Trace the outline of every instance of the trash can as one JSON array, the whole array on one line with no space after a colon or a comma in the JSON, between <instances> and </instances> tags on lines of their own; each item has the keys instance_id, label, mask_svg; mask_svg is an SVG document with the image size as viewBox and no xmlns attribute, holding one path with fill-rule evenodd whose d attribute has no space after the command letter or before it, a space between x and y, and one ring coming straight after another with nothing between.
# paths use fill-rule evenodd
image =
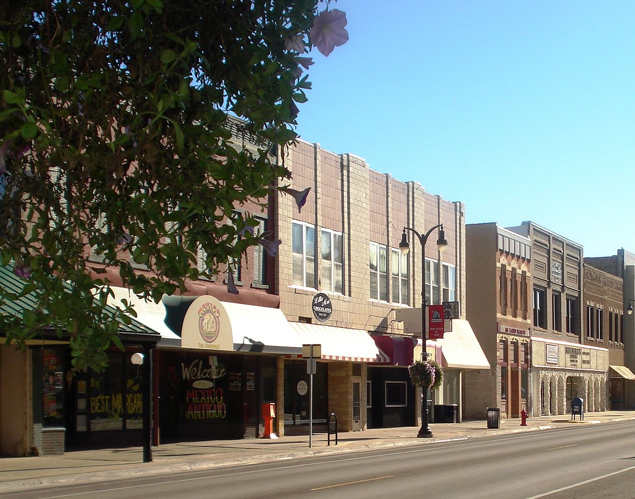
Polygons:
<instances>
[{"instance_id":1,"label":"trash can","mask_svg":"<svg viewBox=\"0 0 635 499\"><path fill-rule=\"evenodd\" d=\"M487 428L495 429L500 427L500 408L487 408Z\"/></svg>"}]
</instances>

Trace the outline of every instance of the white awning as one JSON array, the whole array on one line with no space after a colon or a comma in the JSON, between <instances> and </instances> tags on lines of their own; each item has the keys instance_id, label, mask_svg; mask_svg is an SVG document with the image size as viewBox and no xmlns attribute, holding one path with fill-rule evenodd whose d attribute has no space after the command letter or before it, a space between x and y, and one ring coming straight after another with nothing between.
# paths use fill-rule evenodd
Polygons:
<instances>
[{"instance_id":1,"label":"white awning","mask_svg":"<svg viewBox=\"0 0 635 499\"><path fill-rule=\"evenodd\" d=\"M211 296L205 295L197 298L191 303L185 315L182 328L182 347L215 351L232 351L250 353L271 353L291 355L300 355L302 351L302 342L280 309L226 302L222 302Z\"/></svg>"},{"instance_id":2,"label":"white awning","mask_svg":"<svg viewBox=\"0 0 635 499\"><path fill-rule=\"evenodd\" d=\"M618 375L611 374L610 378L623 378L629 380L635 380L635 375L629 368L625 366L615 365L610 365L610 369Z\"/></svg>"},{"instance_id":3,"label":"white awning","mask_svg":"<svg viewBox=\"0 0 635 499\"><path fill-rule=\"evenodd\" d=\"M375 342L369 333L363 330L304 323L292 322L291 327L295 330L303 344L320 344L322 353L321 358L325 360L335 360L355 362L365 362L369 363L379 361L383 358Z\"/></svg>"},{"instance_id":4,"label":"white awning","mask_svg":"<svg viewBox=\"0 0 635 499\"><path fill-rule=\"evenodd\" d=\"M170 329L165 323L166 309L162 303L157 304L151 301L146 301L140 298L129 289L121 287L111 286L110 288L114 294L114 298L109 296L107 302L110 305L123 309L122 300L125 299L134 309L136 313L136 320L140 322L161 335L161 339L157 344L158 347L166 346L173 347L177 347L181 346L181 338Z\"/></svg>"},{"instance_id":5,"label":"white awning","mask_svg":"<svg viewBox=\"0 0 635 499\"><path fill-rule=\"evenodd\" d=\"M452 331L444 333L444 338L436 340L441 347L443 367L470 369L490 369L490 365L468 321L459 319L452 319Z\"/></svg>"}]
</instances>

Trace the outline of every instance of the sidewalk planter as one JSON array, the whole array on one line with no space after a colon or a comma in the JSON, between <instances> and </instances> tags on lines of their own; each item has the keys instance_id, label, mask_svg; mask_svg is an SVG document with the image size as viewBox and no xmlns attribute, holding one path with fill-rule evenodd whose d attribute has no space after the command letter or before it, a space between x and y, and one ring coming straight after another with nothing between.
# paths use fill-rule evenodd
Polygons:
<instances>
[{"instance_id":1,"label":"sidewalk planter","mask_svg":"<svg viewBox=\"0 0 635 499\"><path fill-rule=\"evenodd\" d=\"M487 408L487 428L492 429L496 429L500 427L500 408Z\"/></svg>"}]
</instances>

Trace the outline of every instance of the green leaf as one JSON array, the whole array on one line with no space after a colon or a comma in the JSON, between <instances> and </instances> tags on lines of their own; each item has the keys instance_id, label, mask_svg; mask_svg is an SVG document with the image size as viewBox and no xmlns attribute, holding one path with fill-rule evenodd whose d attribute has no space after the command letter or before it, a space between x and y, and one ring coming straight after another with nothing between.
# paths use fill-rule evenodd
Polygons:
<instances>
[{"instance_id":1,"label":"green leaf","mask_svg":"<svg viewBox=\"0 0 635 499\"><path fill-rule=\"evenodd\" d=\"M33 123L25 123L21 128L20 132L22 137L26 140L31 140L37 136L39 130L37 126Z\"/></svg>"},{"instance_id":2,"label":"green leaf","mask_svg":"<svg viewBox=\"0 0 635 499\"><path fill-rule=\"evenodd\" d=\"M6 90L3 90L3 100L8 104L15 104L19 102L19 99L17 94L8 90L4 89Z\"/></svg>"},{"instance_id":3,"label":"green leaf","mask_svg":"<svg viewBox=\"0 0 635 499\"><path fill-rule=\"evenodd\" d=\"M135 11L131 16L128 25L131 35L132 39L135 40L139 36L144 25L144 23L142 15L139 11Z\"/></svg>"},{"instance_id":4,"label":"green leaf","mask_svg":"<svg viewBox=\"0 0 635 499\"><path fill-rule=\"evenodd\" d=\"M161 60L162 64L168 64L172 62L176 59L176 54L173 50L169 49L162 51Z\"/></svg>"}]
</instances>

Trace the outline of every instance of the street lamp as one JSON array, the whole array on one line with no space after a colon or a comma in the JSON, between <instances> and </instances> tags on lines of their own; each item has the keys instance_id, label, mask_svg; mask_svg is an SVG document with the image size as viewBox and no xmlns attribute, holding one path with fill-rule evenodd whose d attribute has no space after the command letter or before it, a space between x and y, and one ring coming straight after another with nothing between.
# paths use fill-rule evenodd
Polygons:
<instances>
[{"instance_id":1,"label":"street lamp","mask_svg":"<svg viewBox=\"0 0 635 499\"><path fill-rule=\"evenodd\" d=\"M635 301L634 299L629 299L629 302L627 308L627 313L628 315L632 315L633 313L633 304Z\"/></svg>"},{"instance_id":2,"label":"street lamp","mask_svg":"<svg viewBox=\"0 0 635 499\"><path fill-rule=\"evenodd\" d=\"M404 255L408 254L410 247L407 237L406 231L410 231L418 238L421 245L422 263L422 286L421 295L422 299L421 314L422 334L421 332L422 342L422 347L421 360L424 361L427 357L426 347L427 333L426 308L427 301L425 294L425 246L428 238L435 229L439 229L439 236L437 242L438 252L444 252L448 245L444 232L443 225L439 224L429 229L423 236L414 229L408 227L404 227L401 241L399 245L400 250ZM428 424L427 401L427 387L422 387L422 396L423 400L422 415L422 425L417 435L420 438L429 438L433 436Z\"/></svg>"}]
</instances>

